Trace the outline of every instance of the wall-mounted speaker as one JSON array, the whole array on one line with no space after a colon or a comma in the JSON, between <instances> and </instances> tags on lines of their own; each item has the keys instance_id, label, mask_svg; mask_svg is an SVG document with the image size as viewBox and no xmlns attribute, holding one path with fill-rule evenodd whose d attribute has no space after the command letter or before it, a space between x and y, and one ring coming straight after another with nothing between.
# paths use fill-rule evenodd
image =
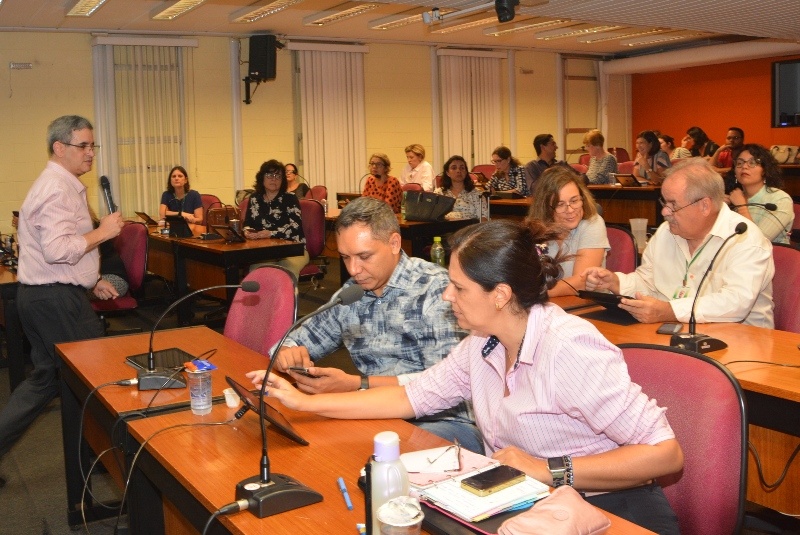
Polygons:
<instances>
[{"instance_id":1,"label":"wall-mounted speaker","mask_svg":"<svg viewBox=\"0 0 800 535\"><path fill-rule=\"evenodd\" d=\"M276 78L277 40L274 35L256 35L249 38L249 77L252 81L261 82L269 80L273 80Z\"/></svg>"}]
</instances>

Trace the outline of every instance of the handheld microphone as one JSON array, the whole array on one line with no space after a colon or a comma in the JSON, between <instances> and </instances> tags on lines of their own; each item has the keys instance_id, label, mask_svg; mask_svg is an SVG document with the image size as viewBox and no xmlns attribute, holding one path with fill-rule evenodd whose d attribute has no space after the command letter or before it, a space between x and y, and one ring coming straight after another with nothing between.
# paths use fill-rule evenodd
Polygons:
<instances>
[{"instance_id":1,"label":"handheld microphone","mask_svg":"<svg viewBox=\"0 0 800 535\"><path fill-rule=\"evenodd\" d=\"M692 304L689 325L689 332L676 334L671 337L670 346L702 353L706 353L726 348L727 344L722 341L700 333L696 333L695 307L703 284L712 269L716 259L728 241L734 237L742 234L746 232L748 228L746 222L739 222L735 228L734 233L727 237L714 255L699 284Z\"/></svg>"},{"instance_id":2,"label":"handheld microphone","mask_svg":"<svg viewBox=\"0 0 800 535\"><path fill-rule=\"evenodd\" d=\"M196 290L178 299L169 306L156 321L150 333L149 348L147 355L147 369L138 371L138 390L157 390L165 388L182 388L186 386L182 376L175 374L175 370L155 367L156 357L172 355L178 355L185 361L193 360L194 356L178 348L171 348L153 352L154 335L157 327L165 316L178 305L191 297L203 292L210 290L224 288L240 288L246 292L256 292L261 288L257 281L245 281L240 285L218 285Z\"/></svg>"},{"instance_id":3,"label":"handheld microphone","mask_svg":"<svg viewBox=\"0 0 800 535\"><path fill-rule=\"evenodd\" d=\"M116 212L117 208L114 202L112 197L109 179L105 176L101 176L100 180L100 184L103 191L107 208L109 214Z\"/></svg>"},{"instance_id":4,"label":"handheld microphone","mask_svg":"<svg viewBox=\"0 0 800 535\"><path fill-rule=\"evenodd\" d=\"M299 508L322 501L322 495L303 485L298 481L286 475L270 473L265 419L261 418L262 452L259 475L253 476L238 483L236 487L236 499L248 499L251 513L260 518ZM359 285L355 284L344 289L333 299L313 312L296 321L286 332L274 348L262 382L259 400L261 415L266 413L264 397L268 378L281 348L289 334L300 325L312 317L338 305L350 305L361 299L365 292Z\"/></svg>"}]
</instances>

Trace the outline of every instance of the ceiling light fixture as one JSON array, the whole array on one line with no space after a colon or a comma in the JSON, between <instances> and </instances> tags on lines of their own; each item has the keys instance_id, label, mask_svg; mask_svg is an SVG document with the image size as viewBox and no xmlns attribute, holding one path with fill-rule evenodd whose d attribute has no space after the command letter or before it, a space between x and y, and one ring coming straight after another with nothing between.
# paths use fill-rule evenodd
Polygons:
<instances>
[{"instance_id":1,"label":"ceiling light fixture","mask_svg":"<svg viewBox=\"0 0 800 535\"><path fill-rule=\"evenodd\" d=\"M580 25L540 32L535 34L535 38L538 40L549 40L573 37L582 35L591 34L619 29L624 27L616 25L592 26Z\"/></svg>"},{"instance_id":2,"label":"ceiling light fixture","mask_svg":"<svg viewBox=\"0 0 800 535\"><path fill-rule=\"evenodd\" d=\"M360 15L379 6L377 3L363 3L348 2L327 10L323 11L307 17L303 18L303 24L307 26L321 26L332 23L338 22L347 18Z\"/></svg>"},{"instance_id":3,"label":"ceiling light fixture","mask_svg":"<svg viewBox=\"0 0 800 535\"><path fill-rule=\"evenodd\" d=\"M162 10L151 17L152 20L172 20L182 15L200 5L204 3L207 0L179 0L173 3L170 7Z\"/></svg>"},{"instance_id":4,"label":"ceiling light fixture","mask_svg":"<svg viewBox=\"0 0 800 535\"><path fill-rule=\"evenodd\" d=\"M497 19L495 13L488 17L484 14L479 14L463 19L459 19L450 23L445 22L429 29L429 32L433 34L446 34L471 28L488 24L496 21Z\"/></svg>"},{"instance_id":5,"label":"ceiling light fixture","mask_svg":"<svg viewBox=\"0 0 800 535\"><path fill-rule=\"evenodd\" d=\"M82 16L86 17L90 16L100 7L104 4L106 0L78 0L72 8L67 12L67 16ZM2 4L2 0L0 0L0 4Z\"/></svg>"},{"instance_id":6,"label":"ceiling light fixture","mask_svg":"<svg viewBox=\"0 0 800 535\"><path fill-rule=\"evenodd\" d=\"M625 41L618 43L622 46L627 46L631 47L681 40L701 36L704 34L696 33L691 34L684 34L680 35L672 34L641 38L639 39L633 39Z\"/></svg>"},{"instance_id":7,"label":"ceiling light fixture","mask_svg":"<svg viewBox=\"0 0 800 535\"><path fill-rule=\"evenodd\" d=\"M447 19L459 18L472 13L480 12L484 12L495 8L495 2L486 2L488 3L481 4L456 11L452 9L445 13L445 10L438 8L434 8L430 11L422 14L424 22L429 25L434 23L438 23L444 21L446 16Z\"/></svg>"},{"instance_id":8,"label":"ceiling light fixture","mask_svg":"<svg viewBox=\"0 0 800 535\"><path fill-rule=\"evenodd\" d=\"M416 22L424 21L423 14L429 13L427 8L416 8L370 21L368 24L370 29L379 30L386 30L395 29ZM445 8L441 8L437 10L443 15L454 12L454 9Z\"/></svg>"},{"instance_id":9,"label":"ceiling light fixture","mask_svg":"<svg viewBox=\"0 0 800 535\"><path fill-rule=\"evenodd\" d=\"M571 22L567 19L558 19L541 21L541 19L529 19L529 20L501 26L495 26L487 28L483 30L484 35L499 36L512 33L528 31L550 27Z\"/></svg>"},{"instance_id":10,"label":"ceiling light fixture","mask_svg":"<svg viewBox=\"0 0 800 535\"><path fill-rule=\"evenodd\" d=\"M262 0L243 9L238 10L232 13L229 18L229 22L234 23L251 23L265 17L280 12L288 7L303 1L301 0Z\"/></svg>"},{"instance_id":11,"label":"ceiling light fixture","mask_svg":"<svg viewBox=\"0 0 800 535\"><path fill-rule=\"evenodd\" d=\"M578 43L595 43L636 37L663 33L668 30L655 28L648 30L625 33L611 33L607 35L600 33L585 37L577 38Z\"/></svg>"}]
</instances>

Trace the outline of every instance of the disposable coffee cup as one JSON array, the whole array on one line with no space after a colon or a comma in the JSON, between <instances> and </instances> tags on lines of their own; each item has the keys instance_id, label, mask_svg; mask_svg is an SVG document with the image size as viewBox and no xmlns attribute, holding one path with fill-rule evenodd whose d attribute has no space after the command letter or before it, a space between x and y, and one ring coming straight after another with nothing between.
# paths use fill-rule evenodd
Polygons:
<instances>
[{"instance_id":1,"label":"disposable coffee cup","mask_svg":"<svg viewBox=\"0 0 800 535\"><path fill-rule=\"evenodd\" d=\"M212 407L212 385L211 372L206 370L202 371L191 371L187 370L188 385L190 397L190 405L192 413L198 415L210 414Z\"/></svg>"},{"instance_id":2,"label":"disposable coffee cup","mask_svg":"<svg viewBox=\"0 0 800 535\"><path fill-rule=\"evenodd\" d=\"M241 224L240 220L236 219L232 219L228 222L235 232L240 233L241 231Z\"/></svg>"},{"instance_id":3,"label":"disposable coffee cup","mask_svg":"<svg viewBox=\"0 0 800 535\"><path fill-rule=\"evenodd\" d=\"M231 408L235 408L239 406L240 401L239 397L236 393L233 388L227 388L222 391L225 397L226 405Z\"/></svg>"},{"instance_id":4,"label":"disposable coffee cup","mask_svg":"<svg viewBox=\"0 0 800 535\"><path fill-rule=\"evenodd\" d=\"M377 517L380 531L380 535L419 535L421 531L422 522L424 518L424 514L417 499L409 496L401 496L389 500L377 510Z\"/></svg>"}]
</instances>

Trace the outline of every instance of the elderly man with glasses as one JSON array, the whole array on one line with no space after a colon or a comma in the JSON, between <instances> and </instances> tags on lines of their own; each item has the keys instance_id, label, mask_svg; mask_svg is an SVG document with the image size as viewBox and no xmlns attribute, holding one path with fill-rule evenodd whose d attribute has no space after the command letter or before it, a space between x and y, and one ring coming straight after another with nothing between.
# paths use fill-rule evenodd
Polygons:
<instances>
[{"instance_id":1,"label":"elderly man with glasses","mask_svg":"<svg viewBox=\"0 0 800 535\"><path fill-rule=\"evenodd\" d=\"M718 250L719 254L700 292L695 309L696 322L737 322L764 327L773 328L772 280L774 273L771 244L753 222L730 210L724 201L723 180L703 158L691 158L670 169L662 185L662 213L665 219L646 247L640 267L631 274L614 273L602 268L589 268L584 273L587 290L609 290L614 293L631 296L636 299L622 299L620 308L629 312L641 323L677 321L688 323L698 286ZM735 229L741 222L748 226L744 233L736 235Z\"/></svg>"}]
</instances>

